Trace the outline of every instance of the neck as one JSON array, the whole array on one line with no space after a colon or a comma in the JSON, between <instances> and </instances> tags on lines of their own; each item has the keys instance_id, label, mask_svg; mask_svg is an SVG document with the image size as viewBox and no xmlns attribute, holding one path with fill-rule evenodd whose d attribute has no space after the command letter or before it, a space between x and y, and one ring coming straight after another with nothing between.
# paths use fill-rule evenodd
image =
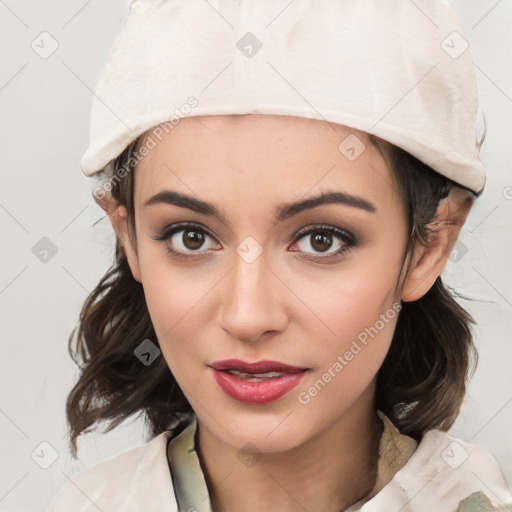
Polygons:
<instances>
[{"instance_id":1,"label":"neck","mask_svg":"<svg viewBox=\"0 0 512 512\"><path fill-rule=\"evenodd\" d=\"M240 452L212 435L198 419L197 450L209 491L212 507L215 512L260 512L271 510L279 510L285 512L339 512L363 498L372 491L376 479L379 443L382 432L382 423L375 411L372 400L362 408L358 403L319 434L301 445L285 451L258 454L259 460L253 465L241 464Z\"/></svg>"}]
</instances>

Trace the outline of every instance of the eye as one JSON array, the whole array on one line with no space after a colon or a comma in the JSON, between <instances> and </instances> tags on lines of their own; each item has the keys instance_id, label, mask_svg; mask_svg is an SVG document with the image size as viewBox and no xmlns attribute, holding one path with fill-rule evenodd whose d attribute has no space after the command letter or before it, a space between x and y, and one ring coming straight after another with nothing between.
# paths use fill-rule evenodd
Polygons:
<instances>
[{"instance_id":1,"label":"eye","mask_svg":"<svg viewBox=\"0 0 512 512\"><path fill-rule=\"evenodd\" d=\"M200 254L206 250L216 248L215 243L210 247L204 247L206 242L209 238L214 239L207 230L197 224L191 223L178 223L166 227L154 240L165 243L167 251L174 256L181 259L187 259L195 257L196 253Z\"/></svg>"},{"instance_id":2,"label":"eye","mask_svg":"<svg viewBox=\"0 0 512 512\"><path fill-rule=\"evenodd\" d=\"M293 243L299 246L298 252L312 254L313 259L323 259L344 254L357 245L355 237L350 233L334 226L322 225L305 228L295 235ZM203 252L209 249L217 250L221 246L215 242L211 242L208 248L208 239L215 240L208 230L195 223L184 222L167 226L154 240L164 242L168 253L179 259L185 260L201 256ZM324 254L324 256L318 256L314 254ZM297 252L296 248L291 252Z\"/></svg>"},{"instance_id":3,"label":"eye","mask_svg":"<svg viewBox=\"0 0 512 512\"><path fill-rule=\"evenodd\" d=\"M320 256L319 260L333 256L344 254L357 245L355 238L352 234L342 229L333 226L321 225L323 226L309 227L300 231L295 237L294 242L299 241L300 252L312 253L308 251L309 248L313 249L313 257L318 259L314 254L326 253L326 256ZM331 252L328 251L333 248Z\"/></svg>"}]
</instances>

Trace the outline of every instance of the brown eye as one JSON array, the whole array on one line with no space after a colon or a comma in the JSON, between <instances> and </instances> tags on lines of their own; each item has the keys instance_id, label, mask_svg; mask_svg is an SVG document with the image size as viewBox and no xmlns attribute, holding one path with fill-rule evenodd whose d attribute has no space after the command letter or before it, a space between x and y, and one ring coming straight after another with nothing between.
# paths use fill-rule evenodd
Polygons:
<instances>
[{"instance_id":1,"label":"brown eye","mask_svg":"<svg viewBox=\"0 0 512 512\"><path fill-rule=\"evenodd\" d=\"M198 230L194 229L187 229L183 230L182 243L187 249L194 250L200 249L204 242L205 238L204 233Z\"/></svg>"},{"instance_id":2,"label":"brown eye","mask_svg":"<svg viewBox=\"0 0 512 512\"><path fill-rule=\"evenodd\" d=\"M167 251L174 256L181 259L186 259L192 257L199 257L209 249L217 249L220 245L215 243L215 239L203 228L197 225L189 223L181 223L172 225L166 227L155 240L165 243ZM210 246L208 248L208 239L211 239Z\"/></svg>"},{"instance_id":3,"label":"brown eye","mask_svg":"<svg viewBox=\"0 0 512 512\"><path fill-rule=\"evenodd\" d=\"M316 250L320 252L324 252L328 250L332 245L332 234L324 232L320 233L320 232L314 235L310 235L310 242L312 247Z\"/></svg>"},{"instance_id":4,"label":"brown eye","mask_svg":"<svg viewBox=\"0 0 512 512\"><path fill-rule=\"evenodd\" d=\"M339 228L332 226L319 226L307 228L298 233L295 238L296 245L299 247L299 251L310 255L314 258L323 259L333 256L340 255L357 245L355 237L348 232ZM325 252L326 256L315 256ZM334 250L329 250L334 247Z\"/></svg>"}]
</instances>

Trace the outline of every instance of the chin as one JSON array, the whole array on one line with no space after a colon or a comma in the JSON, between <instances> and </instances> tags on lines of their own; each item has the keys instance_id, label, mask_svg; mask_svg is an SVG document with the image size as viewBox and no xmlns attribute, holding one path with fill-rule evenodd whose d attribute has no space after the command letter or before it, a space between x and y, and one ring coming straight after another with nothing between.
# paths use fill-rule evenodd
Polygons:
<instances>
[{"instance_id":1,"label":"chin","mask_svg":"<svg viewBox=\"0 0 512 512\"><path fill-rule=\"evenodd\" d=\"M201 409L197 415L202 424L219 440L237 450L266 452L281 452L293 449L303 444L315 435L315 425L311 424L315 417L310 411L300 410L304 408L297 404L290 414L291 407L276 408L272 411L265 411L259 406L242 406L247 411L234 411L226 412L220 417L213 418L207 414L201 414ZM316 428L321 428L319 423Z\"/></svg>"}]
</instances>

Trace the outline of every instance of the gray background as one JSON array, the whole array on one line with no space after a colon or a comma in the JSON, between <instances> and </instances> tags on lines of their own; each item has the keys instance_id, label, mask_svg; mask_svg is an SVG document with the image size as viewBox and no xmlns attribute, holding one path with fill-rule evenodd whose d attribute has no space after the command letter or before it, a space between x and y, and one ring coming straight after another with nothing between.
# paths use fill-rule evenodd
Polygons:
<instances>
[{"instance_id":1,"label":"gray background","mask_svg":"<svg viewBox=\"0 0 512 512\"><path fill-rule=\"evenodd\" d=\"M145 440L141 421L128 421L110 434L94 433L80 440L80 461L75 463L68 452L64 408L66 397L78 374L67 353L67 338L76 321L82 303L108 267L113 253L113 233L105 218L102 213L90 196L90 181L81 174L78 163L87 146L91 97L107 52L124 22L128 0L0 0L0 198L1 254L0 293L2 356L0 360L0 449L1 456L0 511L41 511L60 487L76 472ZM451 434L486 447L495 456L512 488L512 273L510 264L512 213L512 75L510 58L512 47L512 0L457 0L454 4L465 27L475 65L482 105L487 119L488 131L481 158L488 171L488 186L471 213L461 235L457 254L453 254L444 274L447 282L474 301L461 301L478 322L477 341L481 364L470 384L463 410ZM49 252L45 263L36 256L34 246L48 246L47 237L57 253ZM44 60L30 45L44 46L47 52L54 40L59 44L55 52Z\"/></svg>"}]
</instances>

